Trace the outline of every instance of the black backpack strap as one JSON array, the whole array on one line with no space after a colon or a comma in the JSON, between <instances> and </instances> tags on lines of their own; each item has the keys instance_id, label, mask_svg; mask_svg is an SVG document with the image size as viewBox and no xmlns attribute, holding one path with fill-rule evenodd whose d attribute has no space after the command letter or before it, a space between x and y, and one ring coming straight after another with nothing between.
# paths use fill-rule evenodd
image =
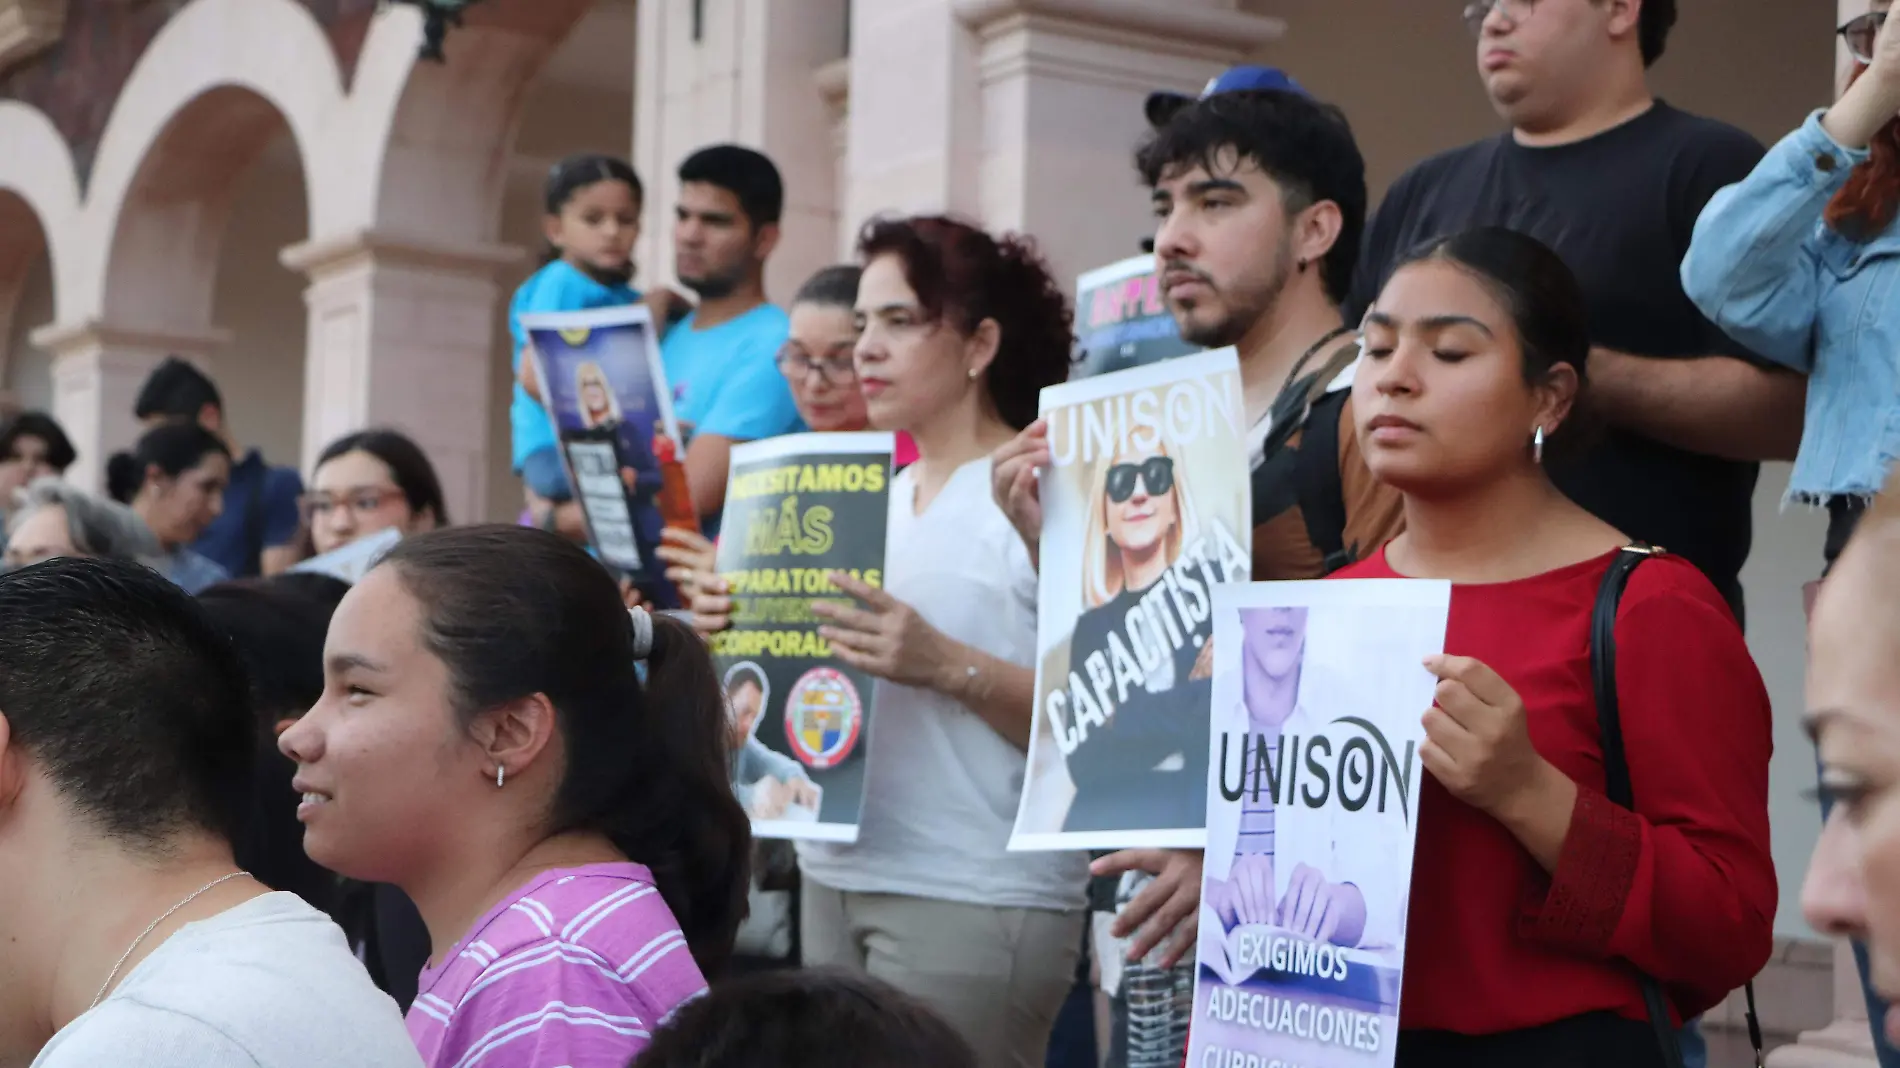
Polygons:
<instances>
[{"instance_id":1,"label":"black backpack strap","mask_svg":"<svg viewBox=\"0 0 1900 1068\"><path fill-rule=\"evenodd\" d=\"M1615 626L1621 598L1631 574L1644 560L1663 551L1639 542L1623 548L1605 575L1593 609L1590 637L1591 673L1603 752L1606 797L1614 804L1634 812L1633 789L1621 727L1617 687ZM1639 975L1643 997L1662 1052L1665 1068L1683 1068L1681 1048L1660 983L1652 975ZM1762 1036L1756 1011L1753 984L1746 983L1747 1025L1758 1068L1764 1063Z\"/></svg>"},{"instance_id":2,"label":"black backpack strap","mask_svg":"<svg viewBox=\"0 0 1900 1068\"><path fill-rule=\"evenodd\" d=\"M1327 393L1327 388L1360 354L1356 339L1336 347L1320 367L1284 387L1269 412L1269 431L1261 447L1261 460L1251 469L1253 524L1257 528L1298 504L1310 539L1325 561L1323 573L1328 574L1353 560L1343 547L1345 511L1337 463L1339 419L1348 390ZM1303 435L1297 449L1286 447L1296 431Z\"/></svg>"},{"instance_id":3,"label":"black backpack strap","mask_svg":"<svg viewBox=\"0 0 1900 1068\"><path fill-rule=\"evenodd\" d=\"M1294 478L1303 519L1311 542L1323 557L1323 574L1330 574L1355 561L1356 547L1347 547L1344 542L1347 517L1338 458L1341 417L1349 391L1340 390L1322 397L1310 410L1295 462Z\"/></svg>"}]
</instances>

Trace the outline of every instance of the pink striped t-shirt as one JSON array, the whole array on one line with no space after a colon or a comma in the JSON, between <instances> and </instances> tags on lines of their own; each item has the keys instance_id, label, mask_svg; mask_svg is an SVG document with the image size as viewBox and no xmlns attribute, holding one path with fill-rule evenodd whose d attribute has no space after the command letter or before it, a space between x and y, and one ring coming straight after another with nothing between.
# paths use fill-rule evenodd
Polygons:
<instances>
[{"instance_id":1,"label":"pink striped t-shirt","mask_svg":"<svg viewBox=\"0 0 1900 1068\"><path fill-rule=\"evenodd\" d=\"M678 1006L704 992L706 985L676 921L643 865L609 863L544 872L511 894L480 919L437 967L425 968L406 1023L428 1068L474 1068L478 1066L571 1066L575 1068L623 1068Z\"/></svg>"}]
</instances>

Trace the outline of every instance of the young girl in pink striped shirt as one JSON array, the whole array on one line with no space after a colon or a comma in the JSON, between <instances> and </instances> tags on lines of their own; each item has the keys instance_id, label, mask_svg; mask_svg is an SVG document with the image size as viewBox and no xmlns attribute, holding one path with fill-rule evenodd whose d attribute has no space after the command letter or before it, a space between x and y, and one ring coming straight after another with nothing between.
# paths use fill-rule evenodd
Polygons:
<instances>
[{"instance_id":1,"label":"young girl in pink striped shirt","mask_svg":"<svg viewBox=\"0 0 1900 1068\"><path fill-rule=\"evenodd\" d=\"M339 605L327 637L324 697L282 737L283 750L296 761L306 848L314 860L343 875L400 886L417 903L434 945L408 1018L410 1032L430 1068L530 1065L622 1068L674 1009L705 990L704 976L727 957L744 907L750 830L727 782L723 695L703 642L681 624L624 608L614 582L583 550L552 534L516 526L460 527L405 539Z\"/></svg>"}]
</instances>

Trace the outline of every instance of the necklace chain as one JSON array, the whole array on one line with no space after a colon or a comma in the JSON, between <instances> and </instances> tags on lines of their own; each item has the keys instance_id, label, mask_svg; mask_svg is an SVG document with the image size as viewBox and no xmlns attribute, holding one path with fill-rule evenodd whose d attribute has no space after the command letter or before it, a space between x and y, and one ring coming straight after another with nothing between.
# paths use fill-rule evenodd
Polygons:
<instances>
[{"instance_id":1,"label":"necklace chain","mask_svg":"<svg viewBox=\"0 0 1900 1068\"><path fill-rule=\"evenodd\" d=\"M249 875L244 871L236 871L211 881L178 902L147 926L127 948L114 965L89 1007L96 1008L104 998L113 981L126 961L136 949L159 925L200 896L217 886L230 880Z\"/></svg>"}]
</instances>

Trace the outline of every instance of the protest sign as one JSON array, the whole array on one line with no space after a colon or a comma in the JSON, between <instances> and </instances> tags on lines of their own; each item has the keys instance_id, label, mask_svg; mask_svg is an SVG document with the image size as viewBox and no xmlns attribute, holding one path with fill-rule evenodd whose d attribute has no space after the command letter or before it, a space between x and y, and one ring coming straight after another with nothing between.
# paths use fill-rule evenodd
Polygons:
<instances>
[{"instance_id":1,"label":"protest sign","mask_svg":"<svg viewBox=\"0 0 1900 1068\"><path fill-rule=\"evenodd\" d=\"M1036 717L1011 849L1087 849L1135 846L1197 847L1203 839L1209 705L1211 593L1219 584L1248 581L1251 489L1244 442L1246 429L1237 357L1231 348L1044 389L1040 400L1053 458L1039 481L1044 518L1040 547Z\"/></svg>"},{"instance_id":2,"label":"protest sign","mask_svg":"<svg viewBox=\"0 0 1900 1068\"><path fill-rule=\"evenodd\" d=\"M1395 1060L1411 870L1422 777L1423 712L1432 705L1436 679L1422 666L1426 656L1443 651L1450 584L1403 580L1344 580L1233 585L1215 592L1213 720L1196 986L1188 1064L1213 1066L1282 1064L1313 1068L1389 1068Z\"/></svg>"},{"instance_id":3,"label":"protest sign","mask_svg":"<svg viewBox=\"0 0 1900 1068\"><path fill-rule=\"evenodd\" d=\"M634 579L659 607L676 607L680 602L654 554L664 522L657 502L665 482L658 456L676 450L680 437L648 308L639 304L572 313L523 314L519 319L529 338L543 402L559 438L573 488L586 518L591 542L605 565Z\"/></svg>"},{"instance_id":4,"label":"protest sign","mask_svg":"<svg viewBox=\"0 0 1900 1068\"><path fill-rule=\"evenodd\" d=\"M811 606L815 599L856 605L827 578L831 571L844 572L874 587L882 587L893 437L883 432L792 435L734 446L717 558L718 570L728 581L733 604L730 628L713 636L712 648L733 715L734 787L757 836L855 842L861 807L875 679L833 658Z\"/></svg>"},{"instance_id":5,"label":"protest sign","mask_svg":"<svg viewBox=\"0 0 1900 1068\"><path fill-rule=\"evenodd\" d=\"M1084 273L1078 280L1076 316L1082 359L1074 377L1083 378L1144 366L1196 351L1200 348L1180 338L1175 322L1160 292L1153 255L1140 255Z\"/></svg>"}]
</instances>

